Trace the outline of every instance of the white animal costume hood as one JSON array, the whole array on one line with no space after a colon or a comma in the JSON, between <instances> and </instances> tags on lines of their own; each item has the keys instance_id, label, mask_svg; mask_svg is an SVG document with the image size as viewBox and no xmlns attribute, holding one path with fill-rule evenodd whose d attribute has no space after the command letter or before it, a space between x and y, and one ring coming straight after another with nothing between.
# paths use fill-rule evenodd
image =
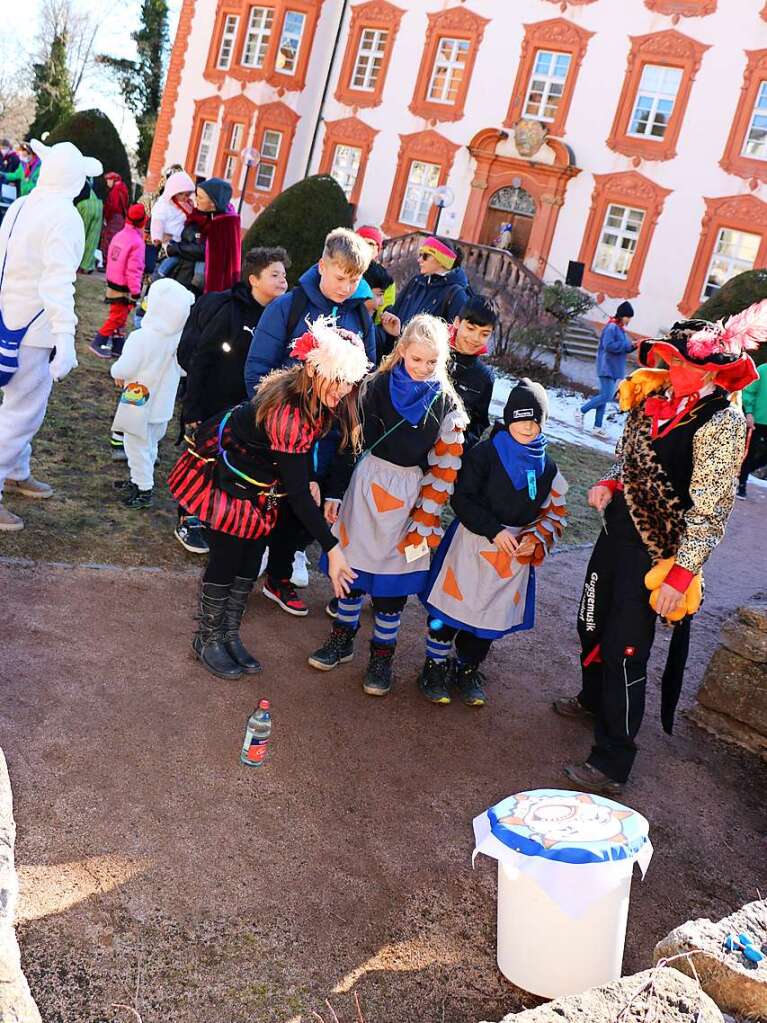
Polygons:
<instances>
[{"instance_id":1,"label":"white animal costume hood","mask_svg":"<svg viewBox=\"0 0 767 1023\"><path fill-rule=\"evenodd\" d=\"M18 199L10 206L0 226L0 265L6 260L0 303L6 324L11 329L23 327L43 309L43 314L33 323L22 342L25 347L51 348L55 346L54 335L74 336L77 320L74 310L74 280L84 249L84 231L83 222L72 201L82 189L86 176L99 175L103 168L98 160L86 157L69 141L49 146L33 139L30 146L42 161L37 187L28 195Z\"/></svg>"},{"instance_id":2,"label":"white animal costume hood","mask_svg":"<svg viewBox=\"0 0 767 1023\"><path fill-rule=\"evenodd\" d=\"M172 418L178 384L183 372L177 361L176 352L194 297L185 287L170 279L160 279L150 286L147 298L147 309L140 328L128 336L122 354L110 369L112 377L125 382L113 424L112 430L146 436L146 423L166 422Z\"/></svg>"},{"instance_id":3,"label":"white animal costume hood","mask_svg":"<svg viewBox=\"0 0 767 1023\"><path fill-rule=\"evenodd\" d=\"M184 170L171 174L168 178L162 194L158 199L153 208L150 222L150 235L153 240L161 240L164 234L169 234L176 242L180 239L186 220L185 214L171 201L174 196L184 192L195 192L195 186L191 177Z\"/></svg>"}]
</instances>

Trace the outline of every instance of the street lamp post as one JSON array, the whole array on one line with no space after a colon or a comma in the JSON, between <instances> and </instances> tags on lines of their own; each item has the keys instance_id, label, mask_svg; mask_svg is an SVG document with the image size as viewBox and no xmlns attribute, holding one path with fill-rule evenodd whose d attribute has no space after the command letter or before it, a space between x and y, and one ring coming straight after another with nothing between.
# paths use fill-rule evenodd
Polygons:
<instances>
[{"instance_id":1,"label":"street lamp post","mask_svg":"<svg viewBox=\"0 0 767 1023\"><path fill-rule=\"evenodd\" d=\"M441 186L434 191L432 200L438 211L434 230L435 236L438 232L442 212L445 208L452 205L455 197L453 191L447 186Z\"/></svg>"},{"instance_id":2,"label":"street lamp post","mask_svg":"<svg viewBox=\"0 0 767 1023\"><path fill-rule=\"evenodd\" d=\"M238 215L241 215L243 203L248 183L251 167L257 167L260 161L260 151L254 148L248 147L241 151L241 157L245 165L245 171L238 207Z\"/></svg>"}]
</instances>

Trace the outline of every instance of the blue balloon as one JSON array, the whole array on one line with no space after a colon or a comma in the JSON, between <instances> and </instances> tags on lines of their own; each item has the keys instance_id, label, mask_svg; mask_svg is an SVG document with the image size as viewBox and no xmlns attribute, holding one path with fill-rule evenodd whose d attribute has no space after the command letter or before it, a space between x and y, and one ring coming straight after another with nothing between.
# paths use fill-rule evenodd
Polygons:
<instances>
[{"instance_id":1,"label":"blue balloon","mask_svg":"<svg viewBox=\"0 0 767 1023\"><path fill-rule=\"evenodd\" d=\"M444 627L444 622L438 618L433 618L429 623L429 627L434 631L438 631Z\"/></svg>"}]
</instances>

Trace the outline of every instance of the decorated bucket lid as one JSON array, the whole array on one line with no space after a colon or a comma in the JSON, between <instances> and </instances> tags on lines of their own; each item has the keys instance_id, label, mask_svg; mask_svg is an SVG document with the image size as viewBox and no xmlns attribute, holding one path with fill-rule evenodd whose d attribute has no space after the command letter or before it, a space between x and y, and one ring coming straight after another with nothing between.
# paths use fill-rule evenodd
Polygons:
<instances>
[{"instance_id":1,"label":"decorated bucket lid","mask_svg":"<svg viewBox=\"0 0 767 1023\"><path fill-rule=\"evenodd\" d=\"M483 839L490 835L504 846L523 855L573 864L584 864L634 859L646 845L650 851L648 821L637 812L604 797L566 790L540 789L509 796L475 819L474 824L478 852L489 851L482 848Z\"/></svg>"}]
</instances>

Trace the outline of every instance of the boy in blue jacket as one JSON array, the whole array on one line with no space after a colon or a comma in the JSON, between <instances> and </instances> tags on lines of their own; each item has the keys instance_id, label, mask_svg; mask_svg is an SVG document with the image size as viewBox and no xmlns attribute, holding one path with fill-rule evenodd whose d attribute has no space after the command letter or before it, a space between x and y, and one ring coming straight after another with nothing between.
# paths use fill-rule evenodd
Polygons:
<instances>
[{"instance_id":1,"label":"boy in blue jacket","mask_svg":"<svg viewBox=\"0 0 767 1023\"><path fill-rule=\"evenodd\" d=\"M247 395L252 398L261 381L267 374L292 362L290 348L291 342L305 333L307 317L313 321L320 315L335 315L338 325L361 336L370 362L374 365L376 356L375 329L365 301L371 290L358 291L359 285L372 257L371 249L365 240L350 230L338 227L326 237L322 258L300 277L298 285L266 307L253 334L245 365L244 374ZM263 593L289 614L304 617L308 609L293 587L309 585L304 548L310 539L285 503L269 541L269 556ZM326 462L329 468L338 440L331 432L315 449L315 478L322 478Z\"/></svg>"},{"instance_id":2,"label":"boy in blue jacket","mask_svg":"<svg viewBox=\"0 0 767 1023\"><path fill-rule=\"evenodd\" d=\"M597 372L600 388L599 394L583 404L576 416L576 424L582 428L584 414L595 408L594 435L607 436L602 426L605 409L616 393L618 382L626 376L626 357L636 346L625 329L634 314L633 308L629 302L625 301L618 306L615 316L609 320L601 333L597 355Z\"/></svg>"},{"instance_id":3,"label":"boy in blue jacket","mask_svg":"<svg viewBox=\"0 0 767 1023\"><path fill-rule=\"evenodd\" d=\"M320 315L335 315L338 325L362 336L369 359L375 362L375 335L372 321L364 303L364 298L355 294L371 259L371 249L364 240L349 229L337 228L326 237L322 259L300 277L298 285L266 308L254 333L245 365L245 380L248 396L252 397L262 378L274 369L281 368L292 361L289 352L291 342L306 332L306 317L313 321Z\"/></svg>"}]
</instances>

